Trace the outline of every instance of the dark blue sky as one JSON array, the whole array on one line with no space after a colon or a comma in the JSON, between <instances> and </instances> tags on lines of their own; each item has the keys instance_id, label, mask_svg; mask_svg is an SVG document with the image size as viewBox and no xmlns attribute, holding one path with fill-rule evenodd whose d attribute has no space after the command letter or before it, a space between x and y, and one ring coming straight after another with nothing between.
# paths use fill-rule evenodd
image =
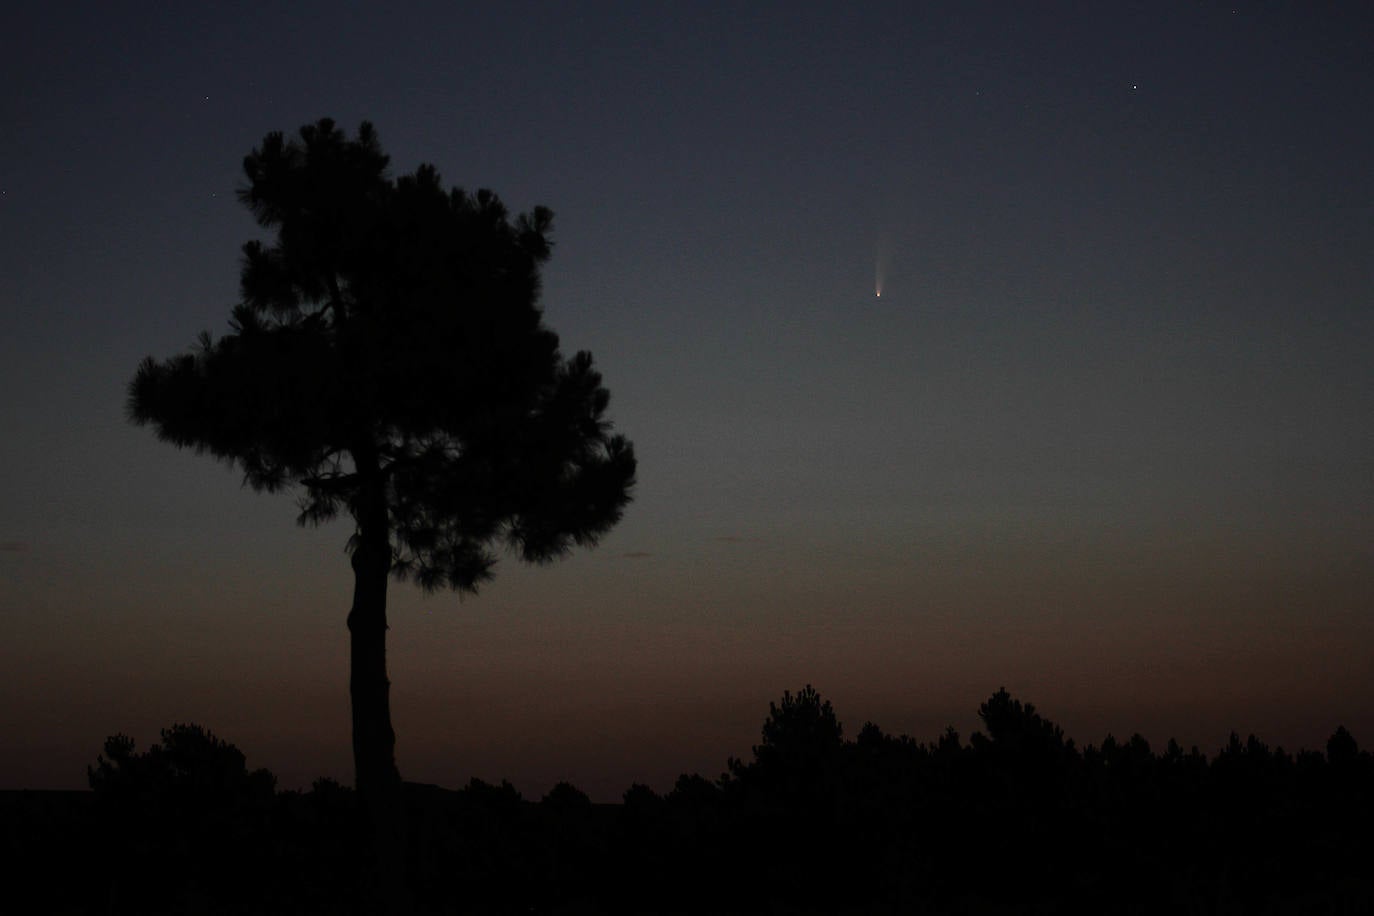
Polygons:
<instances>
[{"instance_id":1,"label":"dark blue sky","mask_svg":"<svg viewBox=\"0 0 1374 916\"><path fill-rule=\"evenodd\" d=\"M754 742L769 699L813 681L855 733L865 718L927 741L949 722L967 732L977 705L1003 683L1087 742L1136 731L1216 749L1232 728L1287 745L1319 746L1339 721L1374 742L1374 93L1374 9L1366 4L1224 4L1116 3L529 5L52 5L11 15L0 69L0 479L0 597L9 634L0 647L0 786L78 786L104 735L123 730L145 744L173 720L202 722L296 785L322 774L348 779L345 527L297 531L291 500L242 492L234 471L164 446L123 419L124 389L140 357L183 351L201 330L223 331L237 292L238 247L259 230L235 198L242 157L270 130L290 131L321 116L374 122L398 172L432 161L450 183L495 189L516 210L547 203L558 215L544 305L567 350L592 349L641 460L637 502L599 550L545 570L505 563L496 581L472 601L392 588L391 664L400 767L407 778L449 784L506 777L534 796L564 777L607 799L637 780L662 788L682 769L713 773Z\"/></svg>"}]
</instances>

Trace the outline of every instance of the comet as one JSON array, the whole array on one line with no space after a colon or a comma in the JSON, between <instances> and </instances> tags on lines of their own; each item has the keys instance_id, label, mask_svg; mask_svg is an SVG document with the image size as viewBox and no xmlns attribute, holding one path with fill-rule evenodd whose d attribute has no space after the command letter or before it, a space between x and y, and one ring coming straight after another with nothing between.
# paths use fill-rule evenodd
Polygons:
<instances>
[{"instance_id":1,"label":"comet","mask_svg":"<svg viewBox=\"0 0 1374 916\"><path fill-rule=\"evenodd\" d=\"M875 246L875 298L881 298L883 291L887 262L887 246L880 235Z\"/></svg>"}]
</instances>

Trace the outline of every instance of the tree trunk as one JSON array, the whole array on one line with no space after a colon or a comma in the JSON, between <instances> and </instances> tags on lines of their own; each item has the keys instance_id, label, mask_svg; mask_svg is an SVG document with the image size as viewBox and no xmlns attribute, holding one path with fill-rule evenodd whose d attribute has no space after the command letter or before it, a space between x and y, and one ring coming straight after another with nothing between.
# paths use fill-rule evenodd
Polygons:
<instances>
[{"instance_id":1,"label":"tree trunk","mask_svg":"<svg viewBox=\"0 0 1374 916\"><path fill-rule=\"evenodd\" d=\"M358 541L352 557L355 580L353 603L348 622L351 638L350 690L351 695L355 781L363 827L364 850L368 863L363 904L369 913L404 914L408 903L404 870L406 837L402 786L394 755L395 740L389 709L389 683L386 671L386 595L391 559L385 506L378 487L367 487L358 514Z\"/></svg>"}]
</instances>

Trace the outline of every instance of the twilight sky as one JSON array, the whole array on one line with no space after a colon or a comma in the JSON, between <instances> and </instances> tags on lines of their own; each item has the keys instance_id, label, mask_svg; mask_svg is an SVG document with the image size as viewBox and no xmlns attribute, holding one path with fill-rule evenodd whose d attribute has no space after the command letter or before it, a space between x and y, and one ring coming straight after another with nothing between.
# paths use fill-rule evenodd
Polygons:
<instances>
[{"instance_id":1,"label":"twilight sky","mask_svg":"<svg viewBox=\"0 0 1374 916\"><path fill-rule=\"evenodd\" d=\"M8 15L0 70L0 592L0 788L79 788L106 735L123 730L145 746L174 721L203 723L295 788L323 775L352 781L347 690L348 526L298 530L291 497L252 494L225 465L169 447L124 420L125 389L140 358L183 352L203 329L222 333L237 293L239 245L261 233L235 197L242 157L265 135L330 115L350 129L372 119L398 172L432 161L450 184L493 188L515 209L554 209L556 252L545 273L545 315L568 351L591 349L613 395L611 413L641 458L636 502L602 546L545 569L507 561L476 599L391 586L390 672L402 776L457 788L475 775L538 797L562 778L607 801L638 780L663 791L684 770L714 776L755 742L770 699L813 682L854 735L865 720L930 741L948 724L970 732L978 705L1002 684L1085 742L1134 732L1215 752L1231 729L1289 747L1320 747L1339 722L1374 745L1374 16L1369 3L1179 3L739 4L46 4Z\"/></svg>"}]
</instances>

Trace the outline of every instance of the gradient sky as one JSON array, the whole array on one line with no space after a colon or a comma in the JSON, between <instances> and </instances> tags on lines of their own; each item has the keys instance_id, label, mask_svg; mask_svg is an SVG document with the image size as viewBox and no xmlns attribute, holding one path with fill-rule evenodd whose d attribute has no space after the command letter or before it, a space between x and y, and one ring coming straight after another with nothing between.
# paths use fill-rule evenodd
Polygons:
<instances>
[{"instance_id":1,"label":"gradient sky","mask_svg":"<svg viewBox=\"0 0 1374 916\"><path fill-rule=\"evenodd\" d=\"M372 119L398 172L434 162L448 183L495 189L514 210L545 203L557 213L544 305L567 350L591 349L613 395L611 413L641 457L635 504L600 548L544 569L507 561L476 599L391 587L390 670L402 776L457 788L475 775L538 797L563 778L608 801L637 780L662 791L684 770L713 776L756 743L769 700L812 682L854 735L865 720L930 741L949 723L968 734L978 705L1002 684L1085 742L1134 733L1217 751L1232 728L1289 747L1320 747L1339 722L1374 746L1374 6L1364 3L1179 3L722 4L38 4L6 17L0 124L0 788L78 788L106 735L123 730L145 746L174 721L203 723L295 788L325 775L351 782L345 617L352 589L344 525L301 531L291 498L253 494L227 466L162 444L124 419L125 388L140 358L183 352L203 329L222 333L237 292L239 245L261 233L235 197L242 157L265 135L330 115L350 129Z\"/></svg>"}]
</instances>

